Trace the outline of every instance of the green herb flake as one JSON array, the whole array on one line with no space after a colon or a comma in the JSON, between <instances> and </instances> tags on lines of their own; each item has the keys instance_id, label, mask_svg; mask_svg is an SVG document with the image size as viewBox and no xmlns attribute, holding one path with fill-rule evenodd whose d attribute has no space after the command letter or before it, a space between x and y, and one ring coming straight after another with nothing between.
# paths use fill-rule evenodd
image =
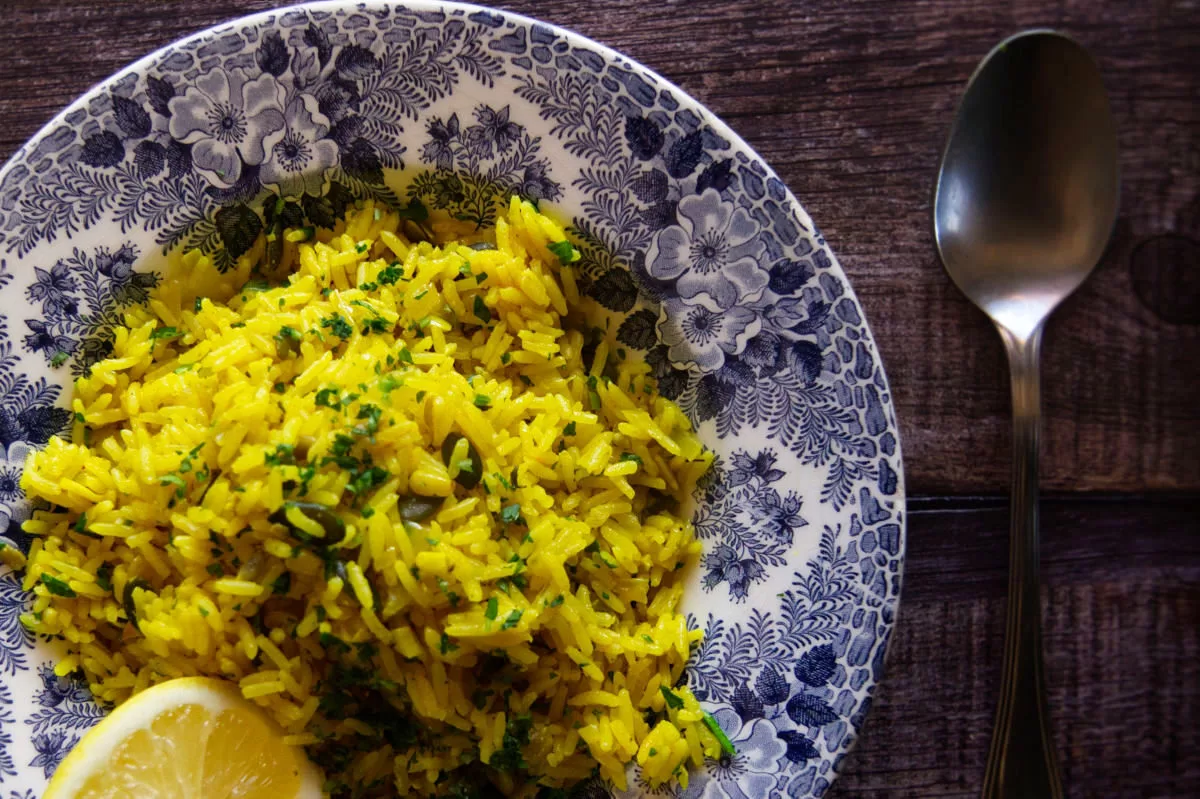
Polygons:
<instances>
[{"instance_id":1,"label":"green herb flake","mask_svg":"<svg viewBox=\"0 0 1200 799\"><path fill-rule=\"evenodd\" d=\"M176 338L182 336L182 331L174 327L167 326L158 328L151 333L150 340L167 340Z\"/></svg>"},{"instance_id":2,"label":"green herb flake","mask_svg":"<svg viewBox=\"0 0 1200 799\"><path fill-rule=\"evenodd\" d=\"M501 627L502 631L511 629L517 626L524 612L516 608L507 616Z\"/></svg>"},{"instance_id":3,"label":"green herb flake","mask_svg":"<svg viewBox=\"0 0 1200 799\"><path fill-rule=\"evenodd\" d=\"M562 605L564 601L564 595L560 594L553 599L549 604L549 608L556 608Z\"/></svg>"},{"instance_id":4,"label":"green herb flake","mask_svg":"<svg viewBox=\"0 0 1200 799\"><path fill-rule=\"evenodd\" d=\"M394 285L403 275L402 267L399 262L394 262L379 272L376 278L378 283L382 285Z\"/></svg>"},{"instance_id":5,"label":"green herb flake","mask_svg":"<svg viewBox=\"0 0 1200 799\"><path fill-rule=\"evenodd\" d=\"M365 403L359 409L355 419L364 420L364 424L355 427L355 432L360 434L373 435L378 431L382 413L382 409L373 404Z\"/></svg>"},{"instance_id":6,"label":"green herb flake","mask_svg":"<svg viewBox=\"0 0 1200 799\"><path fill-rule=\"evenodd\" d=\"M706 712L703 719L705 725L718 741L724 754L731 756L736 755L736 749L734 745L712 715Z\"/></svg>"},{"instance_id":7,"label":"green herb flake","mask_svg":"<svg viewBox=\"0 0 1200 799\"><path fill-rule=\"evenodd\" d=\"M278 595L285 595L290 591L291 585L291 573L286 571L272 582L272 593Z\"/></svg>"},{"instance_id":8,"label":"green herb flake","mask_svg":"<svg viewBox=\"0 0 1200 799\"><path fill-rule=\"evenodd\" d=\"M476 295L473 304L473 314L485 324L489 323L492 318L491 312L481 296Z\"/></svg>"},{"instance_id":9,"label":"green herb flake","mask_svg":"<svg viewBox=\"0 0 1200 799\"><path fill-rule=\"evenodd\" d=\"M489 620L496 620L498 613L498 602L497 598L493 596L488 599L485 611L485 618Z\"/></svg>"},{"instance_id":10,"label":"green herb flake","mask_svg":"<svg viewBox=\"0 0 1200 799\"><path fill-rule=\"evenodd\" d=\"M319 407L327 407L335 410L339 410L343 407L339 397L339 391L335 388L323 388L318 391L314 398L314 404Z\"/></svg>"},{"instance_id":11,"label":"green herb flake","mask_svg":"<svg viewBox=\"0 0 1200 799\"><path fill-rule=\"evenodd\" d=\"M112 591L112 586L111 579L114 569L113 563L104 562L98 568L96 574L96 582L99 587L106 591Z\"/></svg>"},{"instance_id":12,"label":"green herb flake","mask_svg":"<svg viewBox=\"0 0 1200 799\"><path fill-rule=\"evenodd\" d=\"M59 367L66 363L69 357L69 353L62 351L58 351L50 358L50 365L55 368Z\"/></svg>"},{"instance_id":13,"label":"green herb flake","mask_svg":"<svg viewBox=\"0 0 1200 799\"><path fill-rule=\"evenodd\" d=\"M683 700L675 693L665 686L660 686L660 690L668 707L672 709L681 709L685 706Z\"/></svg>"},{"instance_id":14,"label":"green herb flake","mask_svg":"<svg viewBox=\"0 0 1200 799\"><path fill-rule=\"evenodd\" d=\"M439 642L439 651L443 656L458 650L459 646L451 641L448 635L443 632Z\"/></svg>"},{"instance_id":15,"label":"green herb flake","mask_svg":"<svg viewBox=\"0 0 1200 799\"><path fill-rule=\"evenodd\" d=\"M383 334L388 332L392 329L392 325L386 319L377 316L364 321L363 325L360 331L361 335L374 334Z\"/></svg>"},{"instance_id":16,"label":"green herb flake","mask_svg":"<svg viewBox=\"0 0 1200 799\"><path fill-rule=\"evenodd\" d=\"M486 410L491 407L491 399L489 396L482 394L476 394L474 397L473 402L476 407Z\"/></svg>"},{"instance_id":17,"label":"green herb flake","mask_svg":"<svg viewBox=\"0 0 1200 799\"><path fill-rule=\"evenodd\" d=\"M572 421L567 424L563 429L563 436L575 436L577 429L576 422Z\"/></svg>"},{"instance_id":18,"label":"green herb flake","mask_svg":"<svg viewBox=\"0 0 1200 799\"><path fill-rule=\"evenodd\" d=\"M211 575L215 577L222 577L225 573L223 565L219 562L209 563L205 570Z\"/></svg>"},{"instance_id":19,"label":"green herb flake","mask_svg":"<svg viewBox=\"0 0 1200 799\"><path fill-rule=\"evenodd\" d=\"M270 466L295 465L294 446L285 444L277 444L273 453L266 453L264 456L264 462Z\"/></svg>"},{"instance_id":20,"label":"green herb flake","mask_svg":"<svg viewBox=\"0 0 1200 799\"><path fill-rule=\"evenodd\" d=\"M43 572L40 578L42 584L46 586L47 590L54 595L67 598L73 598L77 596L76 592L72 589L66 581L57 578Z\"/></svg>"},{"instance_id":21,"label":"green herb flake","mask_svg":"<svg viewBox=\"0 0 1200 799\"><path fill-rule=\"evenodd\" d=\"M349 652L351 648L345 641L330 633L321 632L318 637L319 643L327 649L332 649L342 652Z\"/></svg>"},{"instance_id":22,"label":"green herb flake","mask_svg":"<svg viewBox=\"0 0 1200 799\"><path fill-rule=\"evenodd\" d=\"M547 247L559 260L562 265L569 265L578 258L577 251L570 241L548 242Z\"/></svg>"},{"instance_id":23,"label":"green herb flake","mask_svg":"<svg viewBox=\"0 0 1200 799\"><path fill-rule=\"evenodd\" d=\"M621 462L633 462L641 465L643 462L642 458L637 454L628 452L623 452L618 460Z\"/></svg>"},{"instance_id":24,"label":"green herb flake","mask_svg":"<svg viewBox=\"0 0 1200 799\"><path fill-rule=\"evenodd\" d=\"M516 523L521 517L521 505L515 503L504 507L501 511L501 519L506 523Z\"/></svg>"},{"instance_id":25,"label":"green herb flake","mask_svg":"<svg viewBox=\"0 0 1200 799\"><path fill-rule=\"evenodd\" d=\"M339 313L335 313L321 320L320 325L323 328L327 328L335 335L343 339L347 339L351 337L353 333L353 328L345 318Z\"/></svg>"}]
</instances>

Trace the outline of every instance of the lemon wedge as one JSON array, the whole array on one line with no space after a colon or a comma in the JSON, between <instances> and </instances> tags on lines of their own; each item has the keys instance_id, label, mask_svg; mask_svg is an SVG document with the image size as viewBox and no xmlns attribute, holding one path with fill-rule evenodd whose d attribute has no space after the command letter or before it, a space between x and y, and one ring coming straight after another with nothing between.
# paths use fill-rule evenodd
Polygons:
<instances>
[{"instance_id":1,"label":"lemon wedge","mask_svg":"<svg viewBox=\"0 0 1200 799\"><path fill-rule=\"evenodd\" d=\"M283 742L283 731L227 683L209 678L188 677L171 680L149 688L121 705L84 737L57 769L43 799L276 799L320 799L322 778L300 750Z\"/></svg>"}]
</instances>

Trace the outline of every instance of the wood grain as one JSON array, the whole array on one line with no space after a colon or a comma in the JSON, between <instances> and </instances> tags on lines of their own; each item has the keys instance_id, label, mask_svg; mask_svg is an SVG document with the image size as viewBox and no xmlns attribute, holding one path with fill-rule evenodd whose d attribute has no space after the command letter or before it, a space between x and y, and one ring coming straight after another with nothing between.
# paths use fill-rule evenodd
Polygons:
<instances>
[{"instance_id":1,"label":"wood grain","mask_svg":"<svg viewBox=\"0 0 1200 799\"><path fill-rule=\"evenodd\" d=\"M1196 0L1160 0L1139 4L1076 0L1061 3L909 0L864 0L841 4L714 0L656 2L520 0L502 5L579 31L635 57L682 86L737 129L801 198L836 250L867 311L888 368L903 434L909 490L919 493L1001 492L1008 481L1008 388L1003 353L987 321L959 295L940 270L931 241L929 203L932 179L957 98L978 59L1001 37L1023 27L1049 25L1074 33L1092 49L1103 66L1121 131L1124 186L1122 212L1112 245L1095 277L1055 315L1046 339L1044 485L1061 490L1200 490L1200 371L1197 293L1177 290L1176 283L1200 268L1200 20ZM0 158L6 157L56 112L90 85L174 38L273 4L259 0L7 1L7 24L0 29ZM1150 238L1175 234L1166 267L1133 269L1132 254ZM1137 299L1171 296L1169 307Z\"/></svg>"},{"instance_id":2,"label":"wood grain","mask_svg":"<svg viewBox=\"0 0 1200 799\"><path fill-rule=\"evenodd\" d=\"M1045 649L1050 706L1068 797L1076 799L1168 799L1198 796L1200 783L1200 533L1196 519L1197 502L1126 500L1051 500L1043 503ZM908 552L902 608L889 652L887 671L859 746L849 755L830 797L917 799L978 796L989 741L1002 655L1008 516L1003 502L915 502L910 507Z\"/></svg>"}]
</instances>

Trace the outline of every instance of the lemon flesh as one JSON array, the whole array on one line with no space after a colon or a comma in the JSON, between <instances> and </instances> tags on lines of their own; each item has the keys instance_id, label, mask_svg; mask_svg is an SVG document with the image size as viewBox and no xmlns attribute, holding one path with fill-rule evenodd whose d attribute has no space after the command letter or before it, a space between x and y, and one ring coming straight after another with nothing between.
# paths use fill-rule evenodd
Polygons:
<instances>
[{"instance_id":1,"label":"lemon flesh","mask_svg":"<svg viewBox=\"0 0 1200 799\"><path fill-rule=\"evenodd\" d=\"M86 735L59 767L42 799L305 799L321 797L321 776L298 748L285 744L282 731L227 683L207 678L179 678L154 686L125 702Z\"/></svg>"}]
</instances>

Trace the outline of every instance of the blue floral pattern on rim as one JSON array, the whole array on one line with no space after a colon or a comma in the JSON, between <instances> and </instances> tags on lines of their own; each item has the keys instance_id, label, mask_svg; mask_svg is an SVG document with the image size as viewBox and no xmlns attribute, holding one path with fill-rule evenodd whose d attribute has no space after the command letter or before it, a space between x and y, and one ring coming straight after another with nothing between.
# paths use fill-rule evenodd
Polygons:
<instances>
[{"instance_id":1,"label":"blue floral pattern on rim","mask_svg":"<svg viewBox=\"0 0 1200 799\"><path fill-rule=\"evenodd\" d=\"M868 711L899 598L904 510L899 448L887 384L866 322L824 240L777 177L729 130L666 81L619 55L559 29L478 7L417 2L317 3L248 18L176 43L99 86L43 130L0 171L0 283L0 376L0 529L9 545L28 546L19 524L28 514L18 481L26 454L65 428L61 385L109 353L122 308L144 302L160 276L144 269L143 255L199 247L227 266L263 233L298 224L327 225L357 197L437 207L484 226L495 221L499 198L514 193L564 209L581 247L580 285L611 314L623 356L645 358L664 393L683 407L719 458L696 495L695 525L705 552L687 601L690 621L707 632L688 669L689 683L736 745L738 753L698 769L688 788L647 788L634 767L629 794L705 798L823 795ZM0 580L0 784L26 799L101 713L81 686L48 670L49 654L16 621L28 601L11 575ZM589 797L610 792L593 784Z\"/></svg>"}]
</instances>

